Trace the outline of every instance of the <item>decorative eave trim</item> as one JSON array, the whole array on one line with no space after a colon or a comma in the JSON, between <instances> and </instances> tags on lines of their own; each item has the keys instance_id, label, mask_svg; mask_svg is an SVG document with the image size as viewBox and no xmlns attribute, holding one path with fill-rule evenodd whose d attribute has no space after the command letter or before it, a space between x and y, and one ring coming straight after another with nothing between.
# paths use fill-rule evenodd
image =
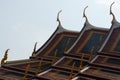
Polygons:
<instances>
[{"instance_id":1,"label":"decorative eave trim","mask_svg":"<svg viewBox=\"0 0 120 80\"><path fill-rule=\"evenodd\" d=\"M90 68L89 66L87 67L86 67L79 72L82 73ZM79 79L79 76L76 76L76 77L71 80L75 80Z\"/></svg>"},{"instance_id":2,"label":"decorative eave trim","mask_svg":"<svg viewBox=\"0 0 120 80\"><path fill-rule=\"evenodd\" d=\"M18 65L24 64L28 64L36 62L39 62L39 60L37 61L32 61L28 59L29 61L20 62L16 63L13 63L5 64L5 66L9 66Z\"/></svg>"},{"instance_id":3,"label":"decorative eave trim","mask_svg":"<svg viewBox=\"0 0 120 80\"><path fill-rule=\"evenodd\" d=\"M53 69L49 69L45 71L40 73L40 74L37 75L38 77L43 75L51 71Z\"/></svg>"},{"instance_id":4,"label":"decorative eave trim","mask_svg":"<svg viewBox=\"0 0 120 80\"><path fill-rule=\"evenodd\" d=\"M102 30L105 31L110 29L106 28L96 27L92 25L88 22L86 22L85 30L86 28L86 30L95 29Z\"/></svg>"},{"instance_id":5,"label":"decorative eave trim","mask_svg":"<svg viewBox=\"0 0 120 80\"><path fill-rule=\"evenodd\" d=\"M56 65L64 59L65 57L64 56L61 58L55 63L52 65L55 66Z\"/></svg>"},{"instance_id":6,"label":"decorative eave trim","mask_svg":"<svg viewBox=\"0 0 120 80\"><path fill-rule=\"evenodd\" d=\"M72 79L73 80L77 80L79 77L78 76Z\"/></svg>"}]
</instances>

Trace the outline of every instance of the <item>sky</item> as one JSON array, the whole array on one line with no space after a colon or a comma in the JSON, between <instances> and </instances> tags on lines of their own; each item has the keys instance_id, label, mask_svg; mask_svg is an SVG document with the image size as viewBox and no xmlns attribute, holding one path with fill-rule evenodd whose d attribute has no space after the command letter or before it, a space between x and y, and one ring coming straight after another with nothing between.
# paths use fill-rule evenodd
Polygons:
<instances>
[{"instance_id":1,"label":"sky","mask_svg":"<svg viewBox=\"0 0 120 80\"><path fill-rule=\"evenodd\" d=\"M66 29L76 31L80 31L83 26L85 20L83 17L83 11L86 6L88 6L87 10L86 11L86 15L88 18L89 22L93 25L97 27L110 28L111 24L112 16L109 15L109 11L110 5L112 2L116 2L115 3L113 6L112 10L115 15L117 20L120 21L120 1L118 0L0 0L0 61L3 57L4 53L6 49L10 49L8 55L8 59L7 61L23 59L28 59L30 55L31 56L35 42L38 42L37 49L41 47L48 39L50 37L57 27L58 23L56 22L56 18L58 11L62 10L62 13L60 14L60 18L62 26Z\"/></svg>"}]
</instances>

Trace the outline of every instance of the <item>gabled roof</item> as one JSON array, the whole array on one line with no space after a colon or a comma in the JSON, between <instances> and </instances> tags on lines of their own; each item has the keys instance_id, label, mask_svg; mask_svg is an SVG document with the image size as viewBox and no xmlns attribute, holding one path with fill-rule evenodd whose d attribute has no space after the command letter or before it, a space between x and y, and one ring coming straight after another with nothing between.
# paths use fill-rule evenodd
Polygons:
<instances>
[{"instance_id":1,"label":"gabled roof","mask_svg":"<svg viewBox=\"0 0 120 80\"><path fill-rule=\"evenodd\" d=\"M76 76L76 80L79 80L81 77L82 74L82 77L86 77L84 76L85 74L87 78L97 79L98 78L102 78L106 80L106 79L109 80L119 80L120 76L120 53L119 55L120 51L120 23L116 20L114 15L110 9L110 14L113 16L112 25L110 29L107 37L101 48L100 47L99 52L97 56L91 61L89 66L85 68L87 68L87 69L80 73L78 74L80 74L77 78ZM112 3L110 8L111 10L111 8L114 3Z\"/></svg>"},{"instance_id":2,"label":"gabled roof","mask_svg":"<svg viewBox=\"0 0 120 80\"><path fill-rule=\"evenodd\" d=\"M28 74L32 75L33 77L36 73L36 70L40 61L42 60L41 67L41 72L50 68L53 63L52 62L52 61L54 57L54 53L56 52L56 48L57 50L58 48L57 53L55 57L59 58L63 56L64 51L68 49L68 48L72 46L75 41L77 37L78 33L77 31L73 31L69 30L63 28L60 22L59 18L57 18L57 20L59 23L58 27L57 28L53 34L48 40L41 48L37 50L36 54L32 55L30 59L15 61L10 62L12 61L9 62L9 63L2 65L2 68L6 69L6 72L9 72L9 70L13 72L14 72L15 70L16 74L20 74L18 73L22 74L21 78L19 75L15 77L17 78L15 79L19 79L19 78L21 79L24 75L25 70L27 65L29 64L30 65L30 69L28 70ZM41 60L37 60L36 58L41 58L39 59ZM69 41L69 47L67 44ZM5 75L3 75L7 77L9 76ZM31 58L35 58L34 60Z\"/></svg>"},{"instance_id":3,"label":"gabled roof","mask_svg":"<svg viewBox=\"0 0 120 80\"><path fill-rule=\"evenodd\" d=\"M76 37L77 37L78 33L79 32L74 31L70 31L66 29L64 29L60 24L52 35L42 47L37 50L35 57L37 57L48 47L51 43L52 41L52 43L57 41L59 40L55 40L60 38L59 37L63 35L64 37L64 35L70 37L68 36L73 37L71 36ZM58 43L60 42L56 42ZM54 46L53 44L52 46Z\"/></svg>"},{"instance_id":4,"label":"gabled roof","mask_svg":"<svg viewBox=\"0 0 120 80\"><path fill-rule=\"evenodd\" d=\"M98 44L99 46L99 42L98 42L100 37L102 37L102 39L100 43L100 45L103 43L109 30L109 29L106 28L96 27L90 24L85 14L85 10L84 11L84 17L86 18L86 22L85 22L84 26L79 34L78 38L77 39L74 44L73 44L71 48L69 48L69 50L65 53L68 55L75 56L76 53L76 57L80 56L82 52L83 53L90 53L92 47L98 48L97 47ZM95 53L99 50L94 49L94 53ZM86 9L88 7L84 8ZM91 40L92 39L94 40ZM86 51L87 50L89 51Z\"/></svg>"},{"instance_id":5,"label":"gabled roof","mask_svg":"<svg viewBox=\"0 0 120 80\"><path fill-rule=\"evenodd\" d=\"M83 28L79 34L78 38L77 39L73 45L68 50L65 54L65 56L59 59L56 63L52 65L52 68L44 72L39 74L38 77L49 79L51 79L51 80L55 78L56 79L61 79L60 75L61 76L65 76L62 78L67 79L69 78L69 76L71 69L72 66L75 62L75 67L73 71L73 74L76 74L80 71L78 70L81 64L80 65L81 60L81 56L77 55L80 53L76 54L77 49L80 49L82 44L83 44L87 43L90 38L90 37L94 32L99 34L102 35L106 34L108 31L108 29L101 28L95 27L88 22L88 21L87 19ZM82 66L83 68L88 65L88 60L84 59L83 60L82 62L84 66ZM55 74L57 76L49 75L51 74ZM87 40L85 43L84 43L84 41L86 40L87 38ZM80 44L81 42L81 46Z\"/></svg>"},{"instance_id":6,"label":"gabled roof","mask_svg":"<svg viewBox=\"0 0 120 80\"><path fill-rule=\"evenodd\" d=\"M45 57L50 59L50 55L49 57L48 54L53 52L53 50L59 46L61 46L59 44L63 38L70 38L70 40L71 38L70 43L72 43L69 47L73 44L77 37L78 36L78 32L77 31L73 31L69 30L63 28L59 19L59 12L58 15L57 19L58 23L59 23L57 28L50 38L49 38L43 46L37 50L35 55L31 56L31 59L33 57L42 58L40 57ZM64 50L65 47L66 46L62 47ZM64 40L65 42L66 45L66 40ZM74 40L74 41L72 40L73 38ZM62 52L64 53L63 50ZM62 43L61 45L63 45Z\"/></svg>"},{"instance_id":7,"label":"gabled roof","mask_svg":"<svg viewBox=\"0 0 120 80\"><path fill-rule=\"evenodd\" d=\"M120 57L120 23L116 20L115 16L112 12L111 10L112 6L114 3L112 3L110 9L110 13L113 17L113 19L111 23L112 23L111 27L109 31L109 33L105 41L99 51L101 54L110 55L111 56Z\"/></svg>"},{"instance_id":8,"label":"gabled roof","mask_svg":"<svg viewBox=\"0 0 120 80\"><path fill-rule=\"evenodd\" d=\"M90 34L88 33L94 32L98 32L100 34L106 34L108 31L109 30L105 28L95 27L88 22L86 22L86 26L84 26L82 30L81 31L81 32L78 37L76 41L73 46L69 49L67 53L71 53L74 52L75 54L74 50L75 52L76 46L77 48L79 44L80 47L80 42L83 42L82 39L85 40L86 39L85 35L88 36ZM78 47L77 49L79 49Z\"/></svg>"},{"instance_id":9,"label":"gabled roof","mask_svg":"<svg viewBox=\"0 0 120 80\"><path fill-rule=\"evenodd\" d=\"M31 79L50 80L61 80L68 79L72 77L73 79L71 80L80 80L78 79L85 80L95 79L100 80L108 80L112 79L119 80L120 78L120 24L115 18L115 17L111 10L110 13L113 16L112 25L109 31L109 33L107 36L108 30L109 29L96 27L90 24L85 14L86 7L84 11L83 15L86 19L84 26L80 33L79 33L75 31L71 31L63 28L59 19L59 14L61 11L58 14L57 19L58 23L59 23L57 28L50 38L48 40L42 47L37 50L35 54L30 57L30 59L22 60L13 62L9 62L6 64L2 64L0 68L0 79L6 79L6 80L11 78L12 80L17 79L21 79L24 75L24 71L25 73L28 68L27 74L28 72L27 77L31 80ZM29 67L29 65L31 66L26 69L27 64ZM52 62L55 57L55 61L54 63ZM113 3L112 4L110 8L112 7Z\"/></svg>"}]
</instances>

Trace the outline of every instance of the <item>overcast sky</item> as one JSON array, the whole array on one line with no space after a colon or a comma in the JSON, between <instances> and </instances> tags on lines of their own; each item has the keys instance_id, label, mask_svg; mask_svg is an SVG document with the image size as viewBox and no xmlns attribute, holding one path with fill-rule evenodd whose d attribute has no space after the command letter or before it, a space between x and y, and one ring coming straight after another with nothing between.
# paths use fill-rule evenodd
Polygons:
<instances>
[{"instance_id":1,"label":"overcast sky","mask_svg":"<svg viewBox=\"0 0 120 80\"><path fill-rule=\"evenodd\" d=\"M110 28L111 24L112 16L109 15L109 10L110 4L114 1L115 1L115 4L114 4L112 9L114 14L115 14L117 20L120 21L120 2L119 0L0 0L0 59L2 59L3 55L5 50L9 48L10 50L8 54L8 60L14 60L30 58L28 57L31 55L33 48L35 42L38 42L37 49L44 44L46 40L50 37L57 27L56 16L58 12L58 11L62 9L62 13L60 15L60 19L63 27L67 29L76 31L80 31L83 26L85 20L82 16L83 12L83 10L88 4L88 7L86 13L87 16L90 23L95 26L97 27L101 27Z\"/></svg>"}]
</instances>

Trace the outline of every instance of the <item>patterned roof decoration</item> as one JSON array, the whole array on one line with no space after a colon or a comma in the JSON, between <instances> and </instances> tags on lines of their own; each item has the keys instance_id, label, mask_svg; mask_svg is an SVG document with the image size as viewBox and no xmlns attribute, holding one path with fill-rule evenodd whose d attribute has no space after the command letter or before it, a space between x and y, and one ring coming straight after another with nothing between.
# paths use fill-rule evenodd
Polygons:
<instances>
[{"instance_id":1,"label":"patterned roof decoration","mask_svg":"<svg viewBox=\"0 0 120 80\"><path fill-rule=\"evenodd\" d=\"M0 80L119 80L120 78L120 23L116 20L115 16L112 11L113 2L110 7L110 13L113 17L111 28L109 29L104 28L100 27L96 27L90 24L85 12L88 6L84 8L83 16L86 20L84 25L81 31L80 32L68 30L63 28L60 21L59 16L61 12L60 10L58 13L57 18L58 26L54 33L52 35L46 42L42 47L37 50L36 49L37 41L35 44L32 55L29 59L12 61L7 61L8 55L8 53L7 55L9 49L6 50L4 56L1 61L0 70Z\"/></svg>"}]
</instances>

